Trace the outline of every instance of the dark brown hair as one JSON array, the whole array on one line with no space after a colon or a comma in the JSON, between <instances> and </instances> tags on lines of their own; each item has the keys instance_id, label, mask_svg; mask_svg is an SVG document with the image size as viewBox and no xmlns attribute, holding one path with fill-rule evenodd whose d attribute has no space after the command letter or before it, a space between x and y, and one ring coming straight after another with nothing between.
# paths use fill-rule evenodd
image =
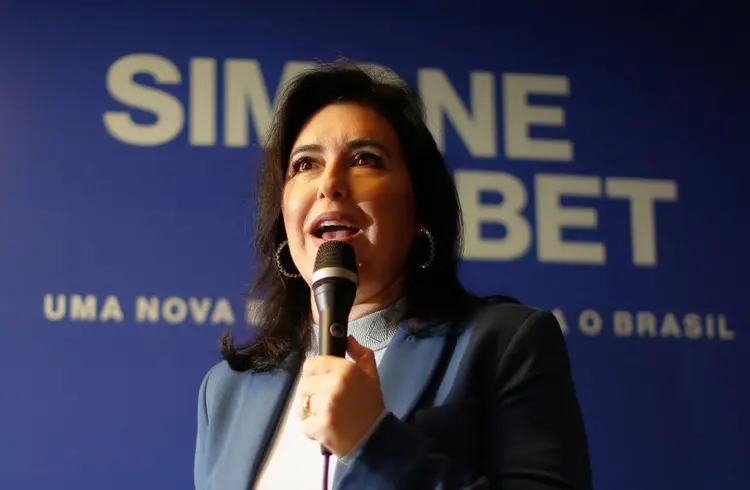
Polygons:
<instances>
[{"instance_id":1,"label":"dark brown hair","mask_svg":"<svg viewBox=\"0 0 750 490\"><path fill-rule=\"evenodd\" d=\"M439 322L459 319L478 299L466 291L458 279L457 270L462 248L462 224L459 200L452 176L425 122L421 97L410 85L391 70L358 65L345 59L329 64L320 64L292 80L281 94L274 117L268 131L257 181L254 237L256 274L249 294L261 300L258 329L254 338L247 345L235 346L230 335L225 332L221 342L222 356L235 371L268 370L280 367L285 358L294 351L306 351L311 341L311 291L302 278L290 279L279 273L275 261L276 248L286 239L281 206L289 155L299 132L308 119L326 105L338 102L354 102L366 105L381 114L394 127L410 175L415 199L415 222L424 224L435 239L435 258L425 270L416 266L427 259L429 249L427 239L417 239L409 255L404 288L405 314L408 318ZM282 258L286 271L296 272L286 246Z\"/></svg>"}]
</instances>

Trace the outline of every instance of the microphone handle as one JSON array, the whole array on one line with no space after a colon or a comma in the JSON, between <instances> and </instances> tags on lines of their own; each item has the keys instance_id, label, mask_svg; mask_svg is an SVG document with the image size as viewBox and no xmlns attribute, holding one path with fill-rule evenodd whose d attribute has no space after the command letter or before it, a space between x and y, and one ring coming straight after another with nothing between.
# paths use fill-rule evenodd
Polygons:
<instances>
[{"instance_id":1,"label":"microphone handle","mask_svg":"<svg viewBox=\"0 0 750 490\"><path fill-rule=\"evenodd\" d=\"M321 334L320 341L320 349L321 355L330 355L344 358L347 347L347 330L346 319L336 318L336 311L332 308L326 308L320 312L320 330Z\"/></svg>"},{"instance_id":2,"label":"microphone handle","mask_svg":"<svg viewBox=\"0 0 750 490\"><path fill-rule=\"evenodd\" d=\"M337 318L336 311L334 308L325 308L319 312L320 324L320 349L321 355L330 355L343 358L345 357L347 345L347 319ZM326 455L331 455L330 451L321 443L321 454Z\"/></svg>"},{"instance_id":3,"label":"microphone handle","mask_svg":"<svg viewBox=\"0 0 750 490\"><path fill-rule=\"evenodd\" d=\"M330 279L318 284L314 284L313 287L316 303L318 305L320 336L319 340L320 354L344 358L346 354L347 347L348 319L356 291L356 285L345 279ZM321 454L330 456L330 451L321 444Z\"/></svg>"}]
</instances>

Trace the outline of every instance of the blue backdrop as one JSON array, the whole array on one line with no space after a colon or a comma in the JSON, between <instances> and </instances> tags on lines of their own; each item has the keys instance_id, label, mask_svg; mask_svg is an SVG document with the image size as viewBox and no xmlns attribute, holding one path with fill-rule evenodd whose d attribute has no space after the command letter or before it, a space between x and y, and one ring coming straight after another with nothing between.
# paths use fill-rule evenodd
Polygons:
<instances>
[{"instance_id":1,"label":"blue backdrop","mask_svg":"<svg viewBox=\"0 0 750 490\"><path fill-rule=\"evenodd\" d=\"M510 294L527 303L555 310L565 330L589 433L597 489L737 489L749 479L747 367L750 339L744 312L749 267L747 231L747 97L742 65L748 40L733 17L707 12L686 13L681 3L647 18L559 8L486 8L467 0L444 5L420 2L337 7L307 2L121 2L109 5L31 1L0 11L0 482L0 488L18 490L50 488L173 490L191 488L197 390L201 377L218 358L217 340L224 327L242 333L248 322L243 296L251 269L252 178L258 143L280 81L313 60L343 56L393 67L420 87L427 100L431 124L458 181L469 234L462 274L472 291Z\"/></svg>"}]
</instances>

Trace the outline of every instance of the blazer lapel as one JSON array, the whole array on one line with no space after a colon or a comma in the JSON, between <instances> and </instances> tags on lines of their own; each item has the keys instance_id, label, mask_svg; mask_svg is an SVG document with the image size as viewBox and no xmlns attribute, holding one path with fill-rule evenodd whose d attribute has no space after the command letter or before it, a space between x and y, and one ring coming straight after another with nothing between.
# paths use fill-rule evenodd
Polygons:
<instances>
[{"instance_id":1,"label":"blazer lapel","mask_svg":"<svg viewBox=\"0 0 750 490\"><path fill-rule=\"evenodd\" d=\"M244 402L252 406L247 411L253 415L247 418L247 423L252 424L251 430L245 433L247 448L247 454L251 455L250 468L247 485L248 490L254 488L256 480L268 454L269 447L275 435L279 420L285 409L289 393L294 383L301 361L301 356L296 353L287 358L285 369L274 373L264 373L249 377L246 393L250 396ZM274 399L273 403L267 402Z\"/></svg>"},{"instance_id":2,"label":"blazer lapel","mask_svg":"<svg viewBox=\"0 0 750 490\"><path fill-rule=\"evenodd\" d=\"M392 340L383 356L378 369L384 400L387 408L400 419L404 419L414 407L430 382L446 344L445 325L436 325L427 332L426 325L420 325L413 329L409 329L405 321Z\"/></svg>"},{"instance_id":3,"label":"blazer lapel","mask_svg":"<svg viewBox=\"0 0 750 490\"><path fill-rule=\"evenodd\" d=\"M380 382L386 408L401 420L405 419L419 400L431 380L446 345L446 333L448 325L436 325L426 333L427 324L420 325L415 328L407 326L407 322L403 322L391 341L378 366ZM333 488L338 488L340 481L350 468L339 461L336 465Z\"/></svg>"}]
</instances>

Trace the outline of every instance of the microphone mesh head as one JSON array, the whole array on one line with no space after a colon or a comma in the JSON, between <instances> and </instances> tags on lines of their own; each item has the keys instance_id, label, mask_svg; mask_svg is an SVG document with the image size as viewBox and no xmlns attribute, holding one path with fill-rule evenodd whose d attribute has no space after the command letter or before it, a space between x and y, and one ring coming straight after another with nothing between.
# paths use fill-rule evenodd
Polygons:
<instances>
[{"instance_id":1,"label":"microphone mesh head","mask_svg":"<svg viewBox=\"0 0 750 490\"><path fill-rule=\"evenodd\" d=\"M357 266L355 254L353 247L349 243L338 241L326 241L320 246L316 256L314 271L328 267L339 267L347 269L357 274Z\"/></svg>"}]
</instances>

